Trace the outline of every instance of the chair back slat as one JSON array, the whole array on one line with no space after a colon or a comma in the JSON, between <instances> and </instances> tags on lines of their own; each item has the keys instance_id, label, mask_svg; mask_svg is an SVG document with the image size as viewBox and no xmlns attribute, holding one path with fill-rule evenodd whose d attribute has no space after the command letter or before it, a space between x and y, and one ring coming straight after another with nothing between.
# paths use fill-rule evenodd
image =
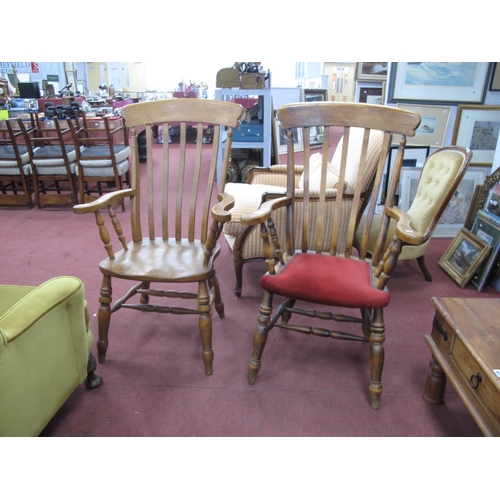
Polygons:
<instances>
[{"instance_id":1,"label":"chair back slat","mask_svg":"<svg viewBox=\"0 0 500 500\"><path fill-rule=\"evenodd\" d=\"M356 247L359 257L365 259L367 238L363 238L361 242L355 241L357 227L364 211L367 215L367 229L368 233L377 205L378 194L384 181L384 172L393 132L402 135L400 150L391 174L386 202L390 207L394 203L402 162L406 135L413 135L420 120L419 115L402 109L368 104L316 102L291 104L283 107L277 112L281 125L287 132L287 194L293 201L287 209L291 214L287 218L286 254L292 255L295 251L325 253L349 258ZM304 152L303 193L296 192L293 185L295 158L293 129L301 129L304 139ZM323 127L323 144L321 150L321 159L313 160L309 147L310 127ZM339 128L343 131L342 139L332 157L330 150L330 132ZM293 234L296 227L303 229L300 235ZM295 204L296 197L300 199L303 203Z\"/></svg>"},{"instance_id":2,"label":"chair back slat","mask_svg":"<svg viewBox=\"0 0 500 500\"><path fill-rule=\"evenodd\" d=\"M165 240L173 237L177 241L186 240L191 242L195 240L206 241L209 224L211 206L215 205L214 193L221 128L228 127L223 163L229 159L232 133L231 128L237 126L242 109L239 105L198 99L169 99L160 101L151 101L125 106L122 110L122 115L131 131L132 165L131 188L139 190L140 186L147 191L147 215L149 239L161 236ZM133 226L132 231L134 242L142 241L140 222L141 203L136 201L131 204ZM147 163L146 169L139 165L139 157L136 137L141 130L145 130ZM153 130L155 126L163 127L164 135L163 143L153 140ZM213 127L214 131L212 141L204 142L204 135L208 126ZM174 143L169 142L169 128L171 132L175 128L179 135L171 137L176 139ZM153 191L162 198L161 202L154 199ZM155 226L159 225L160 220L161 230L158 235ZM162 187L160 195L158 188L159 183ZM141 175L148 178L141 181Z\"/></svg>"}]
</instances>

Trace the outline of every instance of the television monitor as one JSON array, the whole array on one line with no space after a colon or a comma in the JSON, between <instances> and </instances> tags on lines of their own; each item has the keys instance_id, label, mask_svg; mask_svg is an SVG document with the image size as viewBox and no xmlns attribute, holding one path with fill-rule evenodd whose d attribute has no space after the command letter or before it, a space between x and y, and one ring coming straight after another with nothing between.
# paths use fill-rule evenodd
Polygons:
<instances>
[{"instance_id":1,"label":"television monitor","mask_svg":"<svg viewBox=\"0 0 500 500\"><path fill-rule=\"evenodd\" d=\"M40 93L39 84L38 82L19 82L18 85L20 98L27 99L37 99L41 97Z\"/></svg>"}]
</instances>

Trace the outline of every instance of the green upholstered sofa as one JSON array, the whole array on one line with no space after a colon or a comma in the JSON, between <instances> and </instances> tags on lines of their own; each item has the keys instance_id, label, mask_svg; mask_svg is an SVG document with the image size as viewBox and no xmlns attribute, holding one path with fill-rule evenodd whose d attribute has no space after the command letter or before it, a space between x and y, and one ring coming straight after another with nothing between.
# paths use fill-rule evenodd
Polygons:
<instances>
[{"instance_id":1,"label":"green upholstered sofa","mask_svg":"<svg viewBox=\"0 0 500 500\"><path fill-rule=\"evenodd\" d=\"M102 381L94 372L96 363L91 351L92 334L89 328L89 317L84 296L84 284L76 277L56 277L38 286L0 285L0 436L38 436L43 429L75 389L84 381L89 388L98 387Z\"/></svg>"}]
</instances>

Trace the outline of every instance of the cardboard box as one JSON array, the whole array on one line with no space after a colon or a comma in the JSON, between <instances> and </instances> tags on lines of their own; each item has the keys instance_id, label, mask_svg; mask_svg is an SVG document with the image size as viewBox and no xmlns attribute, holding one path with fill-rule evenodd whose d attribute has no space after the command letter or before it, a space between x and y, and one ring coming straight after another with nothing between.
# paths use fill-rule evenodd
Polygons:
<instances>
[{"instance_id":1,"label":"cardboard box","mask_svg":"<svg viewBox=\"0 0 500 500\"><path fill-rule=\"evenodd\" d=\"M241 73L241 89L265 89L265 73Z\"/></svg>"}]
</instances>

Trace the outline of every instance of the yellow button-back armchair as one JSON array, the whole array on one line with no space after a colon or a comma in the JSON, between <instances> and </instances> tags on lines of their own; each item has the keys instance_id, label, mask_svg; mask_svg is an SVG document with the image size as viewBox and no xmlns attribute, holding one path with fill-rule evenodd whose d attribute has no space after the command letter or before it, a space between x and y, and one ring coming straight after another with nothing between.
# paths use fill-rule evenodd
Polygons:
<instances>
[{"instance_id":1,"label":"yellow button-back armchair","mask_svg":"<svg viewBox=\"0 0 500 500\"><path fill-rule=\"evenodd\" d=\"M0 285L0 436L37 436L44 428L70 395L84 380L88 388L98 387L103 380L94 373L96 362L91 352L92 334L89 328L89 318L85 300L83 283L75 277L56 277L37 287L29 286Z\"/></svg>"},{"instance_id":2,"label":"yellow button-back armchair","mask_svg":"<svg viewBox=\"0 0 500 500\"><path fill-rule=\"evenodd\" d=\"M369 343L370 381L368 391L373 409L378 409L381 395L385 337L384 308L389 304L390 294L386 287L403 246L421 244L424 236L411 228L409 216L393 207L407 136L413 136L420 122L418 114L398 108L357 103L316 102L291 104L278 109L278 117L287 135L287 195L264 203L257 212L240 216L243 224L259 226L268 269L259 282L264 291L253 339L253 351L249 362L248 382L254 384L261 367L261 360L270 329L277 328L335 339ZM391 178L380 232L372 260L367 256L367 242L383 177L385 162L394 133L402 135ZM344 139L340 151L338 178L332 217L328 217L325 205L329 195L327 153L330 128L341 126L344 130ZM302 128L304 140L304 200L300 211L295 201L294 168L295 164L294 133L295 128ZM322 125L325 130L318 189L312 187L315 174L309 148L311 129ZM380 134L382 138L374 154L376 161L372 194L367 204L364 196L366 171L371 168L372 155L370 151L371 138ZM282 206L286 210L285 239L280 239L273 216ZM383 253L390 217L398 220L396 234L388 250ZM354 247L356 228L364 210L367 222L358 248ZM357 155L358 169L351 193L347 179L349 165ZM356 143L350 140L360 128L361 147L351 159L348 151ZM300 369L300 360L295 355L296 367ZM280 304L274 307L274 299Z\"/></svg>"},{"instance_id":3,"label":"yellow button-back armchair","mask_svg":"<svg viewBox=\"0 0 500 500\"><path fill-rule=\"evenodd\" d=\"M408 245L403 247L398 260L409 260L416 259L426 281L432 282L432 277L425 263L425 254L436 226L440 218L458 187L467 169L473 154L465 148L457 146L448 146L439 149L432 153L426 160L422 169L415 197L408 211L411 221L411 227L424 235L424 242L418 245ZM369 252L373 252L380 229L380 225L382 221L382 216L377 214L374 218L367 247ZM396 229L396 220L391 220L385 246L387 248L395 235ZM365 224L365 217L364 215L357 231L357 238L361 239Z\"/></svg>"}]
</instances>

